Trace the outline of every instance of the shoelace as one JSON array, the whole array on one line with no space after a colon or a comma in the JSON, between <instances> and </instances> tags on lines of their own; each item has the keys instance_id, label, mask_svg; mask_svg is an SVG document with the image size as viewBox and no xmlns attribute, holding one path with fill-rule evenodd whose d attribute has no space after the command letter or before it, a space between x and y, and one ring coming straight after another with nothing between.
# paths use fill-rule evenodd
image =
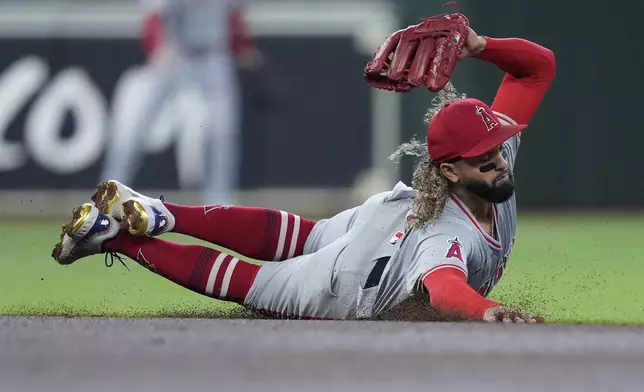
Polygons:
<instances>
[{"instance_id":1,"label":"shoelace","mask_svg":"<svg viewBox=\"0 0 644 392\"><path fill-rule=\"evenodd\" d=\"M104 259L106 267L110 268L111 267L113 266L115 257L130 273L130 271L128 267L125 263L123 258L121 256L114 252L109 252L111 253L105 253L105 259Z\"/></svg>"},{"instance_id":2,"label":"shoelace","mask_svg":"<svg viewBox=\"0 0 644 392\"><path fill-rule=\"evenodd\" d=\"M113 266L115 257L130 273L129 267L126 264L124 260L121 256L114 252L109 252L111 253L105 253L105 257L104 261L107 268L108 267L109 268ZM164 202L164 195L160 195L159 199L163 202Z\"/></svg>"}]
</instances>

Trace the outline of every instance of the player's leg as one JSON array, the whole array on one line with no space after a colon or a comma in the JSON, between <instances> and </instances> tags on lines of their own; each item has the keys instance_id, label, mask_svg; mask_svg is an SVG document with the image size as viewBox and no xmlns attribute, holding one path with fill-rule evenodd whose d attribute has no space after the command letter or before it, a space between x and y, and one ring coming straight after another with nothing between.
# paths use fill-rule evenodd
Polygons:
<instances>
[{"instance_id":1,"label":"player's leg","mask_svg":"<svg viewBox=\"0 0 644 392\"><path fill-rule=\"evenodd\" d=\"M240 109L237 76L235 72L229 55L219 52L212 52L189 62L188 66L203 95L207 109L206 134L209 140L209 163L203 191L202 204L234 204L234 194L238 188L240 145Z\"/></svg>"},{"instance_id":2,"label":"player's leg","mask_svg":"<svg viewBox=\"0 0 644 392\"><path fill-rule=\"evenodd\" d=\"M260 266L204 246L180 244L156 238L141 236L134 236L120 229L119 224L113 217L100 213L96 207L85 203L82 207L75 209L71 221L63 227L60 243L55 246L52 256L58 263L68 265L81 258L100 253L117 253L127 256L152 271L184 287L200 294L219 299L243 304L246 297L259 270Z\"/></svg>"},{"instance_id":3,"label":"player's leg","mask_svg":"<svg viewBox=\"0 0 644 392\"><path fill-rule=\"evenodd\" d=\"M161 69L157 66L150 64L139 69L128 73L116 90L115 94L118 98L114 101L120 103L119 107L115 108L115 117L112 132L108 146L101 176L104 179L117 179L127 183L131 183L140 166L142 154L140 150L145 141L152 123L171 94L176 83L172 70L166 69Z\"/></svg>"},{"instance_id":4,"label":"player's leg","mask_svg":"<svg viewBox=\"0 0 644 392\"><path fill-rule=\"evenodd\" d=\"M250 207L228 206L183 206L145 196L116 181L105 181L99 185L93 199L100 212L108 214L125 223L132 234L154 236L169 232L183 234L216 244L253 259L279 261L305 254L305 245L317 222L303 218L296 214L273 209Z\"/></svg>"}]
</instances>

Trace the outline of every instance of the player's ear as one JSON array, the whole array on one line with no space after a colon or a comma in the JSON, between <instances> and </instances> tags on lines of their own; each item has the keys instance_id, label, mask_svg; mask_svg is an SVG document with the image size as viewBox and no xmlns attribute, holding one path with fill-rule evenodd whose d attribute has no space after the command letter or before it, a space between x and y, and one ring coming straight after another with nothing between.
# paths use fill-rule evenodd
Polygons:
<instances>
[{"instance_id":1,"label":"player's ear","mask_svg":"<svg viewBox=\"0 0 644 392\"><path fill-rule=\"evenodd\" d=\"M453 183L455 183L459 182L460 178L458 171L456 167L453 163L444 163L440 164L439 168L443 176L449 181Z\"/></svg>"}]
</instances>

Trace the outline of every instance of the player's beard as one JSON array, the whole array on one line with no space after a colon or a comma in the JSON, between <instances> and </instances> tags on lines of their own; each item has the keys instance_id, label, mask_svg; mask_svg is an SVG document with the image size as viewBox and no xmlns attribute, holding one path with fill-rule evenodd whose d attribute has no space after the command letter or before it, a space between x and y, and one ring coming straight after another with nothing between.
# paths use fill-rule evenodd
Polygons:
<instances>
[{"instance_id":1,"label":"player's beard","mask_svg":"<svg viewBox=\"0 0 644 392\"><path fill-rule=\"evenodd\" d=\"M499 184L497 179L491 184L490 184L482 180L474 179L461 180L466 189L483 199L491 203L496 203L494 204L502 203L510 199L514 195L515 187L512 174L508 172L508 181Z\"/></svg>"}]
</instances>

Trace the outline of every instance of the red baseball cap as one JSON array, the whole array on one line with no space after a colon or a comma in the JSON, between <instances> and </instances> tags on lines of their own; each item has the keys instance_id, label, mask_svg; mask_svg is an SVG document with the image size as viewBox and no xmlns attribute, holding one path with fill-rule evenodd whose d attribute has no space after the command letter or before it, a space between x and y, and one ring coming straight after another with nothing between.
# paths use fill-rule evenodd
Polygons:
<instances>
[{"instance_id":1,"label":"red baseball cap","mask_svg":"<svg viewBox=\"0 0 644 392\"><path fill-rule=\"evenodd\" d=\"M482 155L503 143L508 139L525 129L528 125L503 125L492 110L484 103L477 99L467 98L446 104L434 117L429 124L427 137L428 151L432 162L441 163L459 157L467 158Z\"/></svg>"}]
</instances>

